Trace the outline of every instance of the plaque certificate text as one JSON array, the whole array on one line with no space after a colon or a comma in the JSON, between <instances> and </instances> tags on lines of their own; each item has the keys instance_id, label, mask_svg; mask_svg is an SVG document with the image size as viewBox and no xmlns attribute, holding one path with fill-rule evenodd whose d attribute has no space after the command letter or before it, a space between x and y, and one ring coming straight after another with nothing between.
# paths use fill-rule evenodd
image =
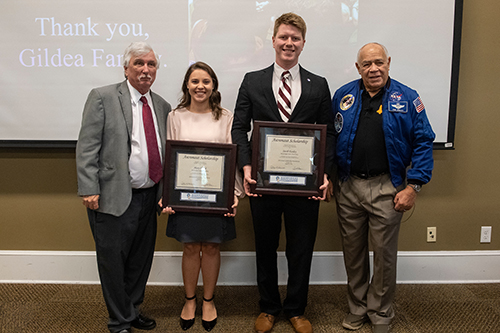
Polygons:
<instances>
[{"instance_id":1,"label":"plaque certificate text","mask_svg":"<svg viewBox=\"0 0 500 333\"><path fill-rule=\"evenodd\" d=\"M279 135L267 135L265 138L265 149L266 155L264 161L264 172L277 172L291 174L312 174L313 162L312 164L311 158L314 154L314 137Z\"/></svg>"},{"instance_id":2,"label":"plaque certificate text","mask_svg":"<svg viewBox=\"0 0 500 333\"><path fill-rule=\"evenodd\" d=\"M221 192L223 191L224 179L224 167L225 155L219 155L191 154L187 153L177 153L176 177L175 182L175 190L189 190Z\"/></svg>"}]
</instances>

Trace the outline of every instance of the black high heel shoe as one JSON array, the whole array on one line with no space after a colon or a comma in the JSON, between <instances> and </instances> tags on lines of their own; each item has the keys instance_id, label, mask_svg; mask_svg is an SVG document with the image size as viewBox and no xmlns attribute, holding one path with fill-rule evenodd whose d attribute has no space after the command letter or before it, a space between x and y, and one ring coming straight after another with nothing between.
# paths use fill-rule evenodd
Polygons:
<instances>
[{"instance_id":1,"label":"black high heel shoe","mask_svg":"<svg viewBox=\"0 0 500 333\"><path fill-rule=\"evenodd\" d=\"M214 328L217 323L217 316L214 320L210 321L206 321L202 319L202 325L207 332L209 332ZM203 301L206 302L212 302L215 296L211 297L213 298L207 299L204 297L203 296Z\"/></svg>"},{"instance_id":2,"label":"black high heel shoe","mask_svg":"<svg viewBox=\"0 0 500 333\"><path fill-rule=\"evenodd\" d=\"M187 330L192 327L195 321L195 317L192 318L187 320L180 317L180 325L181 327L184 331ZM185 296L185 299L188 300L196 300L196 295L192 296L194 297L189 297Z\"/></svg>"}]
</instances>

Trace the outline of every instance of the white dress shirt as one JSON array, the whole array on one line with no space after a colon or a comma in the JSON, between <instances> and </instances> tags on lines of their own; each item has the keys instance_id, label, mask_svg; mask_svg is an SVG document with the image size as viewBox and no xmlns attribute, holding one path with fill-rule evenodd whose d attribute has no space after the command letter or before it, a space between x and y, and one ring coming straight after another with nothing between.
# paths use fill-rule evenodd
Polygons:
<instances>
[{"instance_id":1,"label":"white dress shirt","mask_svg":"<svg viewBox=\"0 0 500 333\"><path fill-rule=\"evenodd\" d=\"M149 168L147 144L145 135L142 114L143 103L139 100L143 96L127 81L131 97L132 117L131 153L129 161L129 168L132 188L148 188L154 186L155 184L149 177ZM148 92L145 96L151 109L154 123L160 157L163 165L163 159L161 155L161 147L162 143L159 134L157 120L150 93Z\"/></svg>"},{"instance_id":2,"label":"white dress shirt","mask_svg":"<svg viewBox=\"0 0 500 333\"><path fill-rule=\"evenodd\" d=\"M291 91L291 113L293 113L293 110L297 103L300 97L301 93L301 89L300 68L298 63L295 66L288 70L290 73L290 80L289 80ZM278 100L278 96L281 79L282 74L285 70L275 63L274 64L274 69L272 87L276 102Z\"/></svg>"}]
</instances>

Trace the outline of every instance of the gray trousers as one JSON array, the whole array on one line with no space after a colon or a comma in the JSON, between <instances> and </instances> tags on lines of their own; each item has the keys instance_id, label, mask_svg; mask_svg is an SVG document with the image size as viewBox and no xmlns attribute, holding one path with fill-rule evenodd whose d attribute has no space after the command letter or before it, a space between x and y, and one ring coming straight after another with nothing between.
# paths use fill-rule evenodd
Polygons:
<instances>
[{"instance_id":1,"label":"gray trousers","mask_svg":"<svg viewBox=\"0 0 500 333\"><path fill-rule=\"evenodd\" d=\"M373 324L389 324L395 315L392 305L396 287L397 253L400 224L403 213L394 210L394 198L397 192L403 189L403 185L396 189L391 182L388 174L367 179L362 179L352 176L346 181L337 183L335 189L337 211L343 246L344 259L348 280L348 302L351 313L358 315L368 315ZM370 282L369 249L373 250L374 255L373 264L373 275Z\"/></svg>"}]
</instances>

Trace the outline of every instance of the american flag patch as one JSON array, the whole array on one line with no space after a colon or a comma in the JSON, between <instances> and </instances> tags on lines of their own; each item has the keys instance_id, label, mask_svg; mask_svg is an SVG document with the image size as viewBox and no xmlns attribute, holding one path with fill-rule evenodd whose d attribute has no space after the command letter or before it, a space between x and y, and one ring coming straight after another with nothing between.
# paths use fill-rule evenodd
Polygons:
<instances>
[{"instance_id":1,"label":"american flag patch","mask_svg":"<svg viewBox=\"0 0 500 333\"><path fill-rule=\"evenodd\" d=\"M425 108L425 107L420 97L417 97L413 102L414 105L418 113L422 112Z\"/></svg>"}]
</instances>

